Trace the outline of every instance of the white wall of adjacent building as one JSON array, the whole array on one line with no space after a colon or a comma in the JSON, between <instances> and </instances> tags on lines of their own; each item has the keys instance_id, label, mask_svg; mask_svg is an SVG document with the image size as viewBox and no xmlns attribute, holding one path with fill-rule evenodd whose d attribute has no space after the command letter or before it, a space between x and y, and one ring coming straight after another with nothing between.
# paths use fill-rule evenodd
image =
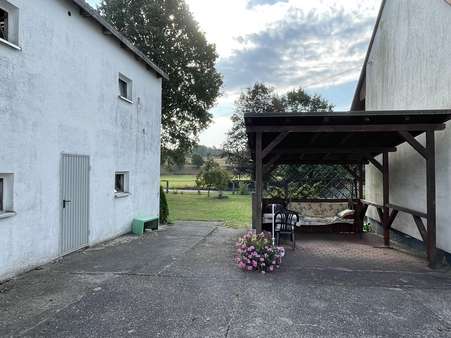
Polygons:
<instances>
[{"instance_id":1,"label":"white wall of adjacent building","mask_svg":"<svg viewBox=\"0 0 451 338\"><path fill-rule=\"evenodd\" d=\"M427 109L451 109L451 7L443 0L387 0L381 21L369 59L366 71L366 110ZM426 211L426 191L425 160L408 145L404 144L398 148L398 152L389 154L390 166L390 203L421 211ZM447 123L447 129L436 133L437 221L437 247L451 253L451 124ZM370 165L366 174L366 199L382 203L382 177L376 168ZM417 238L422 239L410 215L400 213L392 228ZM370 210L369 215L378 220L375 210ZM424 146L424 135L417 138Z\"/></svg>"},{"instance_id":2,"label":"white wall of adjacent building","mask_svg":"<svg viewBox=\"0 0 451 338\"><path fill-rule=\"evenodd\" d=\"M7 199L16 215L0 219L0 280L49 261L59 256L60 217L61 208L60 191L60 166L62 153L90 155L90 168L89 244L92 245L130 231L132 218L138 215L159 216L159 179L161 100L161 80L111 37L103 34L101 27L89 18L82 17L71 1L39 0L7 0L19 9L19 50L0 41L0 174L8 174L14 184L7 189L13 195ZM117 198L114 192L114 174L118 171L129 171L129 196ZM118 77L120 72L133 81L133 104L119 98Z\"/></svg>"}]
</instances>

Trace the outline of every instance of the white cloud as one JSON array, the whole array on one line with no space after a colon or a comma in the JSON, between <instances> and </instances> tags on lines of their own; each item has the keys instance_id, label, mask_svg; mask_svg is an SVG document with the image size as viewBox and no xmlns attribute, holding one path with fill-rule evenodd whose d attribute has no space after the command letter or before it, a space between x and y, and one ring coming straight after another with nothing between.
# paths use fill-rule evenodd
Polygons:
<instances>
[{"instance_id":1,"label":"white cloud","mask_svg":"<svg viewBox=\"0 0 451 338\"><path fill-rule=\"evenodd\" d=\"M213 122L208 129L201 133L200 138L200 144L208 146L214 146L218 147L222 145L226 138L226 132L232 127L232 123L229 117L214 117Z\"/></svg>"},{"instance_id":2,"label":"white cloud","mask_svg":"<svg viewBox=\"0 0 451 338\"><path fill-rule=\"evenodd\" d=\"M216 44L221 57L227 57L231 55L235 49L241 49L246 46L239 42L240 37L265 30L268 26L281 20L294 10L301 10L306 13L313 11L320 14L332 14L340 11L344 11L348 13L354 13L355 18L364 17L375 17L380 4L380 0L303 0L271 1L270 5L267 2L259 0L253 1L254 3L261 2L265 4L259 5L249 6L250 0L187 0L191 10L205 33L209 41Z\"/></svg>"},{"instance_id":3,"label":"white cloud","mask_svg":"<svg viewBox=\"0 0 451 338\"><path fill-rule=\"evenodd\" d=\"M241 43L237 39L241 36L257 32L269 24L281 19L286 13L285 3L278 3L270 7L270 9L265 6L261 6L250 8L248 6L248 0L186 0L201 28L205 33L209 41L216 44L220 57L226 57L230 55L234 49L238 49L242 47Z\"/></svg>"},{"instance_id":4,"label":"white cloud","mask_svg":"<svg viewBox=\"0 0 451 338\"><path fill-rule=\"evenodd\" d=\"M238 96L241 89L250 86L257 81L268 83L281 92L300 86L313 92L328 89L329 94L334 87L346 87L350 99L353 94L346 85L354 81L358 78L377 13L380 6L380 0L317 0L313 1L299 0L252 0L252 7L249 0L187 0L202 29L206 32L208 40L216 44L220 55L218 67L224 75L225 84L224 89L225 97L218 100L218 104L211 112L216 116L230 116L233 111L233 102ZM203 134L208 135L208 143L219 146L225 138L215 124ZM344 104L335 102L332 93L332 103ZM201 138L201 142L205 142L207 138Z\"/></svg>"}]
</instances>

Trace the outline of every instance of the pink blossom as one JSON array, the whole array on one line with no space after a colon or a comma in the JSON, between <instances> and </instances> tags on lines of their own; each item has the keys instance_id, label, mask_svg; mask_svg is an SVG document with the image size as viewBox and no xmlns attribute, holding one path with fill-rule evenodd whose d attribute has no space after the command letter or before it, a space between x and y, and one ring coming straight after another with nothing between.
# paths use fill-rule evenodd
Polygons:
<instances>
[{"instance_id":1,"label":"pink blossom","mask_svg":"<svg viewBox=\"0 0 451 338\"><path fill-rule=\"evenodd\" d=\"M252 263L252 265L253 267L257 267L257 261L253 260Z\"/></svg>"},{"instance_id":2,"label":"pink blossom","mask_svg":"<svg viewBox=\"0 0 451 338\"><path fill-rule=\"evenodd\" d=\"M274 271L274 267L271 265L269 268L269 269L271 272Z\"/></svg>"},{"instance_id":3,"label":"pink blossom","mask_svg":"<svg viewBox=\"0 0 451 338\"><path fill-rule=\"evenodd\" d=\"M253 267L251 266L249 266L246 268L250 271L254 270L253 269Z\"/></svg>"},{"instance_id":4,"label":"pink blossom","mask_svg":"<svg viewBox=\"0 0 451 338\"><path fill-rule=\"evenodd\" d=\"M241 261L240 263L239 261L239 266L242 270L243 269L246 267L245 263Z\"/></svg>"}]
</instances>

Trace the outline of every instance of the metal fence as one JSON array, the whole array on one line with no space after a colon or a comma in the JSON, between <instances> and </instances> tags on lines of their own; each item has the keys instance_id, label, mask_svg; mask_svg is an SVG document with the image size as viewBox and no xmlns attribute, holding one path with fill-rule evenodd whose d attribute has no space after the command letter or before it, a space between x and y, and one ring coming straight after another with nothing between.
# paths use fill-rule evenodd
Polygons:
<instances>
[{"instance_id":1,"label":"metal fence","mask_svg":"<svg viewBox=\"0 0 451 338\"><path fill-rule=\"evenodd\" d=\"M350 171L340 166L310 165L305 165L301 166L280 166L265 178L265 196L271 198L275 198L287 200L302 199L350 199L357 198L359 189L359 181L349 172L357 168L349 168Z\"/></svg>"}]
</instances>

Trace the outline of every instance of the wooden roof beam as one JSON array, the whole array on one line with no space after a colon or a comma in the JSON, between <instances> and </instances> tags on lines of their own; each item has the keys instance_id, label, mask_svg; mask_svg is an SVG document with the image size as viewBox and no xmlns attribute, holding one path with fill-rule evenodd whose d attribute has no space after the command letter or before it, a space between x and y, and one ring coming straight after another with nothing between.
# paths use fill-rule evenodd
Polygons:
<instances>
[{"instance_id":1,"label":"wooden roof beam","mask_svg":"<svg viewBox=\"0 0 451 338\"><path fill-rule=\"evenodd\" d=\"M342 148L320 147L307 147L305 148L281 149L276 153L283 154L294 154L292 155L301 154L361 154L366 156L370 156L370 154L379 154L385 152L395 152L397 147L362 147Z\"/></svg>"},{"instance_id":2,"label":"wooden roof beam","mask_svg":"<svg viewBox=\"0 0 451 338\"><path fill-rule=\"evenodd\" d=\"M263 132L276 133L280 132L303 133L323 133L354 132L358 133L365 132L389 132L412 131L419 131L424 132L430 130L444 130L446 126L443 124L382 124L360 125L294 125L290 126L286 125L254 126L247 127L247 133Z\"/></svg>"}]
</instances>

